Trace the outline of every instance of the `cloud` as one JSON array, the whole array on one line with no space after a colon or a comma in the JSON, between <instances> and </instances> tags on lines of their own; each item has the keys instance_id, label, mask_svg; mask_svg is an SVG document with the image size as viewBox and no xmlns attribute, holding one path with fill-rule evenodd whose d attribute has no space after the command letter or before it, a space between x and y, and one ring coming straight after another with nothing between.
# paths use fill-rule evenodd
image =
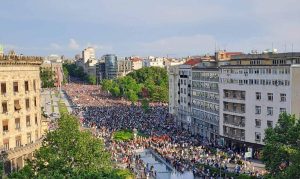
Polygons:
<instances>
[{"instance_id":1,"label":"cloud","mask_svg":"<svg viewBox=\"0 0 300 179\"><path fill-rule=\"evenodd\" d=\"M80 46L76 41L76 40L72 38L69 40L69 44L68 47L72 50L77 50L81 47Z\"/></svg>"}]
</instances>

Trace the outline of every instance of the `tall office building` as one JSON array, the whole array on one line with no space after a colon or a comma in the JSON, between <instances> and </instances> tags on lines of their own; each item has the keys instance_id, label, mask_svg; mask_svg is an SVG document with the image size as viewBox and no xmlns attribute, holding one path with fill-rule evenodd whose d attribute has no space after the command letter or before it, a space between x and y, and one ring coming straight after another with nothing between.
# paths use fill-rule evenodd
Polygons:
<instances>
[{"instance_id":1,"label":"tall office building","mask_svg":"<svg viewBox=\"0 0 300 179\"><path fill-rule=\"evenodd\" d=\"M95 53L95 49L93 47L89 47L85 49L82 51L82 53L83 63L87 63L88 61L89 60L94 59L96 58Z\"/></svg>"},{"instance_id":2,"label":"tall office building","mask_svg":"<svg viewBox=\"0 0 300 179\"><path fill-rule=\"evenodd\" d=\"M12 170L22 168L24 165L24 159L31 159L35 150L41 145L41 137L43 133L42 128L40 96L41 83L40 78L40 66L42 63L42 59L38 57L32 57L18 56L13 53L9 55L0 56L0 83L1 91L0 98L1 102L0 115L0 121L2 126L0 136L0 144L1 150L6 152L8 155L8 162L6 162L5 167L6 172L10 172Z\"/></svg>"}]
</instances>

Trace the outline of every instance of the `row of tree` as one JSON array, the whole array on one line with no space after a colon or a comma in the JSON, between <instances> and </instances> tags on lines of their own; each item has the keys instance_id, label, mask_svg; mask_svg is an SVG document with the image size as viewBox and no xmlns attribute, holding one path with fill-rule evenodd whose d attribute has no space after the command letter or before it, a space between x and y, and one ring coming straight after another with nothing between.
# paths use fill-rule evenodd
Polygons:
<instances>
[{"instance_id":1,"label":"row of tree","mask_svg":"<svg viewBox=\"0 0 300 179\"><path fill-rule=\"evenodd\" d=\"M84 69L81 67L75 65L77 64L71 63L73 64L64 63L63 66L64 77L64 81L67 82L69 76L75 77L80 79L80 80L88 82L90 84L95 85L97 83L96 76L94 75L89 75L85 73L84 74Z\"/></svg>"},{"instance_id":2,"label":"row of tree","mask_svg":"<svg viewBox=\"0 0 300 179\"><path fill-rule=\"evenodd\" d=\"M118 97L123 97L135 103L138 99L142 99L146 98L150 101L163 102L168 102L168 77L167 72L165 69L157 67L146 67L130 73L126 76L113 80L103 80L102 85L102 89L109 91L113 96Z\"/></svg>"}]
</instances>

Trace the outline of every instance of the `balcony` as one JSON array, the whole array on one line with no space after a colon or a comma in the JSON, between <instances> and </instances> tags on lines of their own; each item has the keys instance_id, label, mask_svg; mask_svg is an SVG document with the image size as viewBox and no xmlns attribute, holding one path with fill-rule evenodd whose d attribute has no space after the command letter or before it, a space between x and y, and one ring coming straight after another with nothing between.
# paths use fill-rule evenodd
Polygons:
<instances>
[{"instance_id":1,"label":"balcony","mask_svg":"<svg viewBox=\"0 0 300 179\"><path fill-rule=\"evenodd\" d=\"M16 147L7 151L8 155L8 158L15 158L20 156L23 155L27 154L34 151L40 147L44 138L41 138L39 139L34 142L29 143L24 145L22 145L18 147Z\"/></svg>"}]
</instances>

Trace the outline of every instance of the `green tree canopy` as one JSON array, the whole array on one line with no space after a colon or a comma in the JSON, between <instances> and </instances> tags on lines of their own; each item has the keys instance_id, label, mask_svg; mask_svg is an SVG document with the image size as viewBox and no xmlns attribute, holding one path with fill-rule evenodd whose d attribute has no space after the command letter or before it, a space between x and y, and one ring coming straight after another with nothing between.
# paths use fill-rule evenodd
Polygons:
<instances>
[{"instance_id":1,"label":"green tree canopy","mask_svg":"<svg viewBox=\"0 0 300 179\"><path fill-rule=\"evenodd\" d=\"M40 76L42 83L42 88L50 88L54 87L54 82L55 84L54 77L54 72L50 70L52 69L50 68L40 68Z\"/></svg>"},{"instance_id":2,"label":"green tree canopy","mask_svg":"<svg viewBox=\"0 0 300 179\"><path fill-rule=\"evenodd\" d=\"M266 135L264 141L266 145L264 146L263 151L263 160L266 164L266 168L270 173L270 177L275 178L300 178L300 124L299 120L293 115L289 115L285 113L282 113L279 118L278 122L275 128L270 128L266 129L265 133Z\"/></svg>"},{"instance_id":3,"label":"green tree canopy","mask_svg":"<svg viewBox=\"0 0 300 179\"><path fill-rule=\"evenodd\" d=\"M57 130L47 133L46 137L43 141L42 146L34 155L34 159L30 161L27 161L27 165L20 171L11 175L11 178L20 178L17 176L23 176L23 178L80 178L83 176L96 176L101 175L106 176L110 176L112 171L112 167L109 153L105 151L102 141L94 137L87 131L83 131L79 130L79 125L76 118L64 113L58 123L59 126Z\"/></svg>"}]
</instances>

